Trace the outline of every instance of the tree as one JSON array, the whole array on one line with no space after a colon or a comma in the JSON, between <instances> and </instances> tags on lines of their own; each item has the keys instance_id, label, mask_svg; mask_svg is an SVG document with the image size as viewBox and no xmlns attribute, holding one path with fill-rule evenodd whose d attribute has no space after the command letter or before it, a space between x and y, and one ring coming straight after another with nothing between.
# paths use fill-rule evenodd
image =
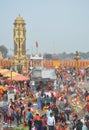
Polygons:
<instances>
[{"instance_id":1,"label":"tree","mask_svg":"<svg viewBox=\"0 0 89 130\"><path fill-rule=\"evenodd\" d=\"M4 59L5 58L7 57L8 49L3 45L1 45L0 47L0 51L2 54Z\"/></svg>"}]
</instances>

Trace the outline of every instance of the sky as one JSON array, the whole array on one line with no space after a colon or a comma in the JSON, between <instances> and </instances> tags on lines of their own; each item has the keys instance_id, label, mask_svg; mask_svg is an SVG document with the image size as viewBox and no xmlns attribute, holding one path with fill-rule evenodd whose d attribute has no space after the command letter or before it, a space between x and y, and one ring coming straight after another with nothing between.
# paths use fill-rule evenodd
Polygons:
<instances>
[{"instance_id":1,"label":"sky","mask_svg":"<svg viewBox=\"0 0 89 130\"><path fill-rule=\"evenodd\" d=\"M14 26L13 24L15 19L20 15L25 20L26 26L26 49L27 53L32 54L36 53L36 51L43 54L44 53L54 53L56 54L64 52L69 53L73 52L74 54L76 51L83 52L89 52L89 0L0 0L0 45L5 45L8 50L10 54L13 54L14 45L13 36L13 30ZM36 40L38 43L38 51L36 48Z\"/></svg>"}]
</instances>

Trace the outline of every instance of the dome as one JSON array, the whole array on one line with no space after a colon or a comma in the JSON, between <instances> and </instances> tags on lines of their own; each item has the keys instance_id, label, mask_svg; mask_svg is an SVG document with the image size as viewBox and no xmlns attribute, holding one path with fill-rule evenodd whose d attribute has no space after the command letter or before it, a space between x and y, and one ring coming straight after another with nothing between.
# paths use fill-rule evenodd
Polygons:
<instances>
[{"instance_id":1,"label":"dome","mask_svg":"<svg viewBox=\"0 0 89 130\"><path fill-rule=\"evenodd\" d=\"M14 24L15 23L24 23L25 24L23 17L22 17L19 15L15 20Z\"/></svg>"}]
</instances>

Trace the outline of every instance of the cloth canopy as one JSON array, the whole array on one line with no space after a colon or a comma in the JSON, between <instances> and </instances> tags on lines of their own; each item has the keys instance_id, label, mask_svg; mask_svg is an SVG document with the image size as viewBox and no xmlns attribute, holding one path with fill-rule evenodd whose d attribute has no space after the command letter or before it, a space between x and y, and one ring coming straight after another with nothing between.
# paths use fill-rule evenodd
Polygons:
<instances>
[{"instance_id":1,"label":"cloth canopy","mask_svg":"<svg viewBox=\"0 0 89 130\"><path fill-rule=\"evenodd\" d=\"M7 77L8 82L9 81L13 80L14 81L29 81L31 79L29 77L25 76L23 76L23 75L13 71L11 71L7 69L0 69L0 74L4 76L2 77Z\"/></svg>"},{"instance_id":2,"label":"cloth canopy","mask_svg":"<svg viewBox=\"0 0 89 130\"><path fill-rule=\"evenodd\" d=\"M0 74L3 75L4 75L11 72L9 69L0 69Z\"/></svg>"},{"instance_id":3,"label":"cloth canopy","mask_svg":"<svg viewBox=\"0 0 89 130\"><path fill-rule=\"evenodd\" d=\"M21 74L17 73L13 71L11 71L7 69L0 69L0 74L4 76L2 77L7 77L8 82L9 81L13 80L14 81L29 81L31 79L29 77L25 76L24 76Z\"/></svg>"},{"instance_id":4,"label":"cloth canopy","mask_svg":"<svg viewBox=\"0 0 89 130\"><path fill-rule=\"evenodd\" d=\"M13 71L11 71L5 74L3 74L3 77L8 77L9 78L15 76L17 76L19 74Z\"/></svg>"},{"instance_id":5,"label":"cloth canopy","mask_svg":"<svg viewBox=\"0 0 89 130\"><path fill-rule=\"evenodd\" d=\"M11 78L7 78L7 80L12 81L10 80L17 81L29 81L31 79L29 77L25 76L21 75L23 74L18 74L18 75L10 77Z\"/></svg>"}]
</instances>

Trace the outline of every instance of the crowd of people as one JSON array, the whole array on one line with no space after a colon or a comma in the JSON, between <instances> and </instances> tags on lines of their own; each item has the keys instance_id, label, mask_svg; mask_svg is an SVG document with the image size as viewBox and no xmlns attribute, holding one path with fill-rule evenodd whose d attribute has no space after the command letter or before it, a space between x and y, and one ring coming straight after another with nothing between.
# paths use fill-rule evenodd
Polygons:
<instances>
[{"instance_id":1,"label":"crowd of people","mask_svg":"<svg viewBox=\"0 0 89 130\"><path fill-rule=\"evenodd\" d=\"M7 100L9 104L0 108L0 121L5 125L9 124L8 125L8 127L14 127L19 126L21 125L24 129L27 125L29 129L30 130L78 130L89 130L89 92L86 88L82 88L82 89L78 86L76 86L75 79L71 79L71 75L68 69L68 74L66 71L64 75L64 69L63 71L63 75L62 75L55 80L59 83L55 85L53 81L48 82L44 87L41 86L37 87L36 84L32 87L30 83L25 82L21 83L17 83L13 82L9 84L5 84L5 82L1 82L2 85L6 87L9 85L9 90L7 90L4 94L3 92L3 96L2 100ZM13 90L14 94L14 99L15 100L11 99L8 101L8 93ZM14 91L15 88L18 88L18 92ZM72 80L67 80L70 79ZM13 125L15 124L16 126Z\"/></svg>"}]
</instances>

